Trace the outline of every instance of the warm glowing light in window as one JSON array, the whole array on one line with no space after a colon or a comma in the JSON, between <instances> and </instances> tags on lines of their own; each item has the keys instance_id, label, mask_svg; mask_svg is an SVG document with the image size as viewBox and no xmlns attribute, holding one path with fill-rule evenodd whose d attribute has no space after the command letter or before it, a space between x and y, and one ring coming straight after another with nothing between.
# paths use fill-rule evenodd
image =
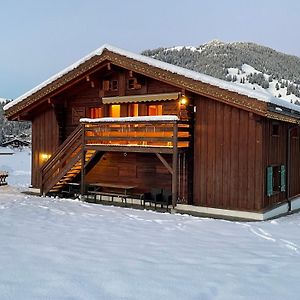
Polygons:
<instances>
[{"instance_id":1,"label":"warm glowing light in window","mask_svg":"<svg viewBox=\"0 0 300 300\"><path fill-rule=\"evenodd\" d=\"M138 104L129 104L128 109L128 116L133 117L135 117L139 115L138 110L139 107Z\"/></svg>"},{"instance_id":2,"label":"warm glowing light in window","mask_svg":"<svg viewBox=\"0 0 300 300\"><path fill-rule=\"evenodd\" d=\"M114 118L116 118L120 117L120 107L121 109L120 105L111 105L110 110L110 116Z\"/></svg>"},{"instance_id":3,"label":"warm glowing light in window","mask_svg":"<svg viewBox=\"0 0 300 300\"><path fill-rule=\"evenodd\" d=\"M103 108L101 107L93 107L91 108L90 109L90 118L102 118L103 116Z\"/></svg>"},{"instance_id":4,"label":"warm glowing light in window","mask_svg":"<svg viewBox=\"0 0 300 300\"><path fill-rule=\"evenodd\" d=\"M162 115L162 105L149 105L148 108L148 115L151 116Z\"/></svg>"}]
</instances>

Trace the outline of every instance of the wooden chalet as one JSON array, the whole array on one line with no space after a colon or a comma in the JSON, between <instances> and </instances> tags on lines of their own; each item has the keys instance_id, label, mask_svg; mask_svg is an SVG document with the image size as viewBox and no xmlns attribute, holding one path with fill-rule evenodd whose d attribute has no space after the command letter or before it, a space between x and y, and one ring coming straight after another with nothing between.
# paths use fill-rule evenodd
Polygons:
<instances>
[{"instance_id":1,"label":"wooden chalet","mask_svg":"<svg viewBox=\"0 0 300 300\"><path fill-rule=\"evenodd\" d=\"M24 147L28 147L30 146L30 142L22 139L16 138L12 138L14 139L11 139L2 143L1 146L4 147L10 147L17 148Z\"/></svg>"},{"instance_id":2,"label":"wooden chalet","mask_svg":"<svg viewBox=\"0 0 300 300\"><path fill-rule=\"evenodd\" d=\"M126 184L134 186L134 192L146 192L156 187L172 190L172 206L179 211L262 220L300 208L297 197L300 193L300 148L299 131L300 108L285 101L230 83L113 47L105 45L4 107L8 120L24 120L32 122L32 186L41 190L41 194L59 193L69 182L80 184L81 194L86 194L88 184L98 182Z\"/></svg>"}]
</instances>

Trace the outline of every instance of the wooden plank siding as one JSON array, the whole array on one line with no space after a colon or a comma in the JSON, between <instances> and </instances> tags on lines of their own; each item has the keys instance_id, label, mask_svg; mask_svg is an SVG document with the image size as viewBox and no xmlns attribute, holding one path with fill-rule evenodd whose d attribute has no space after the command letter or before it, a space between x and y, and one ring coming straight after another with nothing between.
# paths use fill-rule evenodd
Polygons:
<instances>
[{"instance_id":1,"label":"wooden plank siding","mask_svg":"<svg viewBox=\"0 0 300 300\"><path fill-rule=\"evenodd\" d=\"M263 191L264 179L262 169L262 126L259 120L250 113L212 100L204 97L198 96L195 100L196 109L194 133L195 138L194 143L194 184L193 188L194 194L193 205L228 209L249 210L258 210L262 208Z\"/></svg>"},{"instance_id":2,"label":"wooden plank siding","mask_svg":"<svg viewBox=\"0 0 300 300\"><path fill-rule=\"evenodd\" d=\"M294 197L300 194L300 155L299 132L299 128L295 128L296 132L291 136L290 143L290 166L288 166L288 159L287 155L288 145L287 147L288 139L288 128L294 126L287 123L274 121L267 119L264 122L264 143L265 141L264 150L264 169L265 175L267 166L277 166L284 165L288 170L289 174L290 197ZM268 197L264 191L264 207L272 206L273 205L287 200L287 191L285 192L278 192L273 195ZM273 124L278 124L278 134L274 135L272 128Z\"/></svg>"},{"instance_id":3,"label":"wooden plank siding","mask_svg":"<svg viewBox=\"0 0 300 300\"><path fill-rule=\"evenodd\" d=\"M86 176L86 180L88 183L97 182L104 182L126 184L137 186L136 190L141 192L150 191L151 187L157 187L171 189L171 175L164 165L160 161L155 154L149 153L134 153L112 152L106 152L101 159ZM172 161L172 155L162 155L170 165Z\"/></svg>"},{"instance_id":4,"label":"wooden plank siding","mask_svg":"<svg viewBox=\"0 0 300 300\"><path fill-rule=\"evenodd\" d=\"M32 121L32 162L31 183L33 187L40 187L40 169L44 162L41 156L42 153L50 155L57 149L59 140L59 133L58 126L54 110L49 109L35 116Z\"/></svg>"},{"instance_id":5,"label":"wooden plank siding","mask_svg":"<svg viewBox=\"0 0 300 300\"><path fill-rule=\"evenodd\" d=\"M291 149L290 156L291 163L290 170L290 196L293 197L300 194L300 131L299 127L294 129L293 130L291 137L291 144L290 151Z\"/></svg>"},{"instance_id":6,"label":"wooden plank siding","mask_svg":"<svg viewBox=\"0 0 300 300\"><path fill-rule=\"evenodd\" d=\"M263 127L264 153L263 152L264 159L263 164L265 183L266 181L266 170L267 166L278 166L283 165L287 166L287 131L288 129L287 124L274 121L266 119L263 123ZM286 193L282 192L276 193L268 198L265 188L264 193L264 200L263 207L267 207L283 201L286 199ZM272 128L273 124L278 124L278 135L272 134Z\"/></svg>"}]
</instances>

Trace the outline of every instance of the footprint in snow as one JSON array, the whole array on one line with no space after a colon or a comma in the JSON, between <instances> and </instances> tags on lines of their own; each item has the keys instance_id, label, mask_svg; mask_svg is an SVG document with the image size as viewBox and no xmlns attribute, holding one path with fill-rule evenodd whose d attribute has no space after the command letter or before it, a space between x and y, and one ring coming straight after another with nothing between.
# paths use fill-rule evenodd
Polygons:
<instances>
[{"instance_id":1,"label":"footprint in snow","mask_svg":"<svg viewBox=\"0 0 300 300\"><path fill-rule=\"evenodd\" d=\"M298 251L299 249L298 245L290 241L282 239L279 240L282 242L283 242L286 248L293 250L298 253L300 252Z\"/></svg>"},{"instance_id":2,"label":"footprint in snow","mask_svg":"<svg viewBox=\"0 0 300 300\"><path fill-rule=\"evenodd\" d=\"M269 240L275 242L276 242L276 239L273 238L269 235L271 234L266 234L264 231L259 228L257 229L259 230L256 230L252 228L250 228L250 231L254 234L264 239Z\"/></svg>"}]
</instances>

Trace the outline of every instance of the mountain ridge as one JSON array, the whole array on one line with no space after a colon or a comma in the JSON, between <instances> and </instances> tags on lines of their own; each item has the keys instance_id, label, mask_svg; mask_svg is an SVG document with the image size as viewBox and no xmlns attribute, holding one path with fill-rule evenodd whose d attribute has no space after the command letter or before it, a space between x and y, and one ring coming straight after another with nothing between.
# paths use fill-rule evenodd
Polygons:
<instances>
[{"instance_id":1,"label":"mountain ridge","mask_svg":"<svg viewBox=\"0 0 300 300\"><path fill-rule=\"evenodd\" d=\"M254 89L263 90L268 90L270 94L276 97L282 97L288 101L293 103L300 104L300 57L283 53L268 47L251 42L236 42L228 43L217 40L213 40L209 42L198 46L183 46L163 47L145 50L141 54L179 66L212 76L217 78L242 84L250 85ZM246 72L242 69L244 65L252 66L253 72ZM245 76L238 76L243 72ZM236 74L232 71L236 68Z\"/></svg>"}]
</instances>

